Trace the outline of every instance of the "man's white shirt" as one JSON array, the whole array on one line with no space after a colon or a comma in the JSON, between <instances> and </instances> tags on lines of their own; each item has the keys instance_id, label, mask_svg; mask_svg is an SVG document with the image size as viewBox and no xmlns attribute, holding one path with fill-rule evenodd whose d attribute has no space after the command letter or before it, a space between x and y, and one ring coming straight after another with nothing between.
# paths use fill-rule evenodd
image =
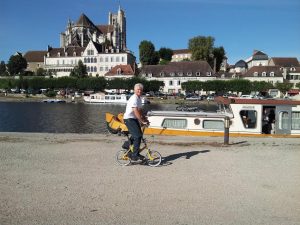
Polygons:
<instances>
[{"instance_id":1,"label":"man's white shirt","mask_svg":"<svg viewBox=\"0 0 300 225\"><path fill-rule=\"evenodd\" d=\"M136 119L135 114L134 116L133 108L141 108L142 106L141 98L139 97L135 94L131 96L127 102L126 109L125 114L124 112L124 117L122 118L127 119L132 118Z\"/></svg>"}]
</instances>

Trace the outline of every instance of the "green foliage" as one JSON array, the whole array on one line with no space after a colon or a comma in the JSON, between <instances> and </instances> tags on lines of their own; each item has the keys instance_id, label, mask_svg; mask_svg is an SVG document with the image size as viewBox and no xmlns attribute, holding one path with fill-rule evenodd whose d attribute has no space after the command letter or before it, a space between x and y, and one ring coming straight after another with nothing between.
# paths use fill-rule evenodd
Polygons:
<instances>
[{"instance_id":1,"label":"green foliage","mask_svg":"<svg viewBox=\"0 0 300 225\"><path fill-rule=\"evenodd\" d=\"M225 54L226 54L224 49L221 45L221 47L217 47L213 48L213 52L214 58L213 60L210 61L210 64L213 69L214 67L214 59L216 60L216 71L218 72L220 69L220 67L223 61Z\"/></svg>"},{"instance_id":2,"label":"green foliage","mask_svg":"<svg viewBox=\"0 0 300 225\"><path fill-rule=\"evenodd\" d=\"M166 65L171 61L168 61L164 59L160 60L159 64L162 65Z\"/></svg>"},{"instance_id":3,"label":"green foliage","mask_svg":"<svg viewBox=\"0 0 300 225\"><path fill-rule=\"evenodd\" d=\"M292 83L279 83L279 82L275 84L275 87L279 90L285 95L287 92L288 91L291 89L292 89L293 85Z\"/></svg>"},{"instance_id":4,"label":"green foliage","mask_svg":"<svg viewBox=\"0 0 300 225\"><path fill-rule=\"evenodd\" d=\"M255 81L251 83L252 87L251 88L252 91L265 92L269 90L270 89L274 88L273 84L268 82L262 81Z\"/></svg>"},{"instance_id":5,"label":"green foliage","mask_svg":"<svg viewBox=\"0 0 300 225\"><path fill-rule=\"evenodd\" d=\"M173 50L169 48L162 47L158 52L160 59L167 61L171 61L173 53Z\"/></svg>"},{"instance_id":6,"label":"green foliage","mask_svg":"<svg viewBox=\"0 0 300 225\"><path fill-rule=\"evenodd\" d=\"M296 87L300 89L300 82L296 84Z\"/></svg>"},{"instance_id":7,"label":"green foliage","mask_svg":"<svg viewBox=\"0 0 300 225\"><path fill-rule=\"evenodd\" d=\"M46 71L42 68L39 68L37 69L35 74L37 75L35 76L45 76L46 75Z\"/></svg>"},{"instance_id":8,"label":"green foliage","mask_svg":"<svg viewBox=\"0 0 300 225\"><path fill-rule=\"evenodd\" d=\"M54 97L58 94L54 91L52 90L50 90L46 92L45 95L45 96L50 97Z\"/></svg>"},{"instance_id":9,"label":"green foliage","mask_svg":"<svg viewBox=\"0 0 300 225\"><path fill-rule=\"evenodd\" d=\"M210 57L210 55L213 51L214 41L215 40L213 37L209 36L208 37L202 36L198 36L189 40L188 47L189 49L192 53L192 59L195 60L206 60L208 61Z\"/></svg>"},{"instance_id":10,"label":"green foliage","mask_svg":"<svg viewBox=\"0 0 300 225\"><path fill-rule=\"evenodd\" d=\"M85 66L81 60L79 60L78 63L78 65L74 67L73 71L70 74L71 77L86 77L87 73L87 71L86 64Z\"/></svg>"},{"instance_id":11,"label":"green foliage","mask_svg":"<svg viewBox=\"0 0 300 225\"><path fill-rule=\"evenodd\" d=\"M155 51L155 47L152 42L144 40L140 43L139 48L140 61L142 65L157 65L159 61L159 56L157 52Z\"/></svg>"},{"instance_id":12,"label":"green foliage","mask_svg":"<svg viewBox=\"0 0 300 225\"><path fill-rule=\"evenodd\" d=\"M8 69L8 72L13 76L23 73L23 72L27 67L27 63L26 59L22 57L22 56L18 54L19 55L15 55L11 56L9 60L7 65Z\"/></svg>"},{"instance_id":13,"label":"green foliage","mask_svg":"<svg viewBox=\"0 0 300 225\"><path fill-rule=\"evenodd\" d=\"M4 61L1 61L0 66L0 76L6 76L6 65Z\"/></svg>"}]
</instances>

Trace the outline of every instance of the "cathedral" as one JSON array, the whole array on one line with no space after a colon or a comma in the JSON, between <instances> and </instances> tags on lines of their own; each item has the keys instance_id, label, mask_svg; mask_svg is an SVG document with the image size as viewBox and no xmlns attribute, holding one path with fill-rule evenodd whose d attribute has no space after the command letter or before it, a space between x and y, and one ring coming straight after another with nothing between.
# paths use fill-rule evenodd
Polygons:
<instances>
[{"instance_id":1,"label":"cathedral","mask_svg":"<svg viewBox=\"0 0 300 225\"><path fill-rule=\"evenodd\" d=\"M65 31L61 33L60 38L60 48L77 47L86 47L90 41L90 40L101 45L106 49L113 49L121 51L127 51L126 42L126 17L124 12L120 6L118 12L115 14L109 12L108 19L108 25L95 25L85 14L81 14L77 22L75 23L69 20Z\"/></svg>"}]
</instances>

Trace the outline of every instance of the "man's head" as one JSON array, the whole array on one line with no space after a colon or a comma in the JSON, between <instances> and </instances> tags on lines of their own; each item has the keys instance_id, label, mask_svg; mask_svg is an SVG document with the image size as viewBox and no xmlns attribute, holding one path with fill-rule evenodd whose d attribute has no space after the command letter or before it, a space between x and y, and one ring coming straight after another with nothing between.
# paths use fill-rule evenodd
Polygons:
<instances>
[{"instance_id":1,"label":"man's head","mask_svg":"<svg viewBox=\"0 0 300 225\"><path fill-rule=\"evenodd\" d=\"M135 84L134 88L134 92L137 96L141 96L143 92L143 85L144 84L138 83L136 84Z\"/></svg>"}]
</instances>

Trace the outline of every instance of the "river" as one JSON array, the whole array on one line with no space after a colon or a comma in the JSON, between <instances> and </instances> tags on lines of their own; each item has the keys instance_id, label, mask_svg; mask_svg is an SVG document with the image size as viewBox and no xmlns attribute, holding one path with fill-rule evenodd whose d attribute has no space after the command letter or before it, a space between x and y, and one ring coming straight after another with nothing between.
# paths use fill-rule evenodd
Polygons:
<instances>
[{"instance_id":1,"label":"river","mask_svg":"<svg viewBox=\"0 0 300 225\"><path fill-rule=\"evenodd\" d=\"M106 131L105 113L110 112L115 114L125 111L125 105L99 104L71 103L53 103L31 102L0 102L0 132L30 132L53 133L105 133ZM150 110L175 110L178 105L170 104L150 104L143 106L143 110L146 112Z\"/></svg>"}]
</instances>

